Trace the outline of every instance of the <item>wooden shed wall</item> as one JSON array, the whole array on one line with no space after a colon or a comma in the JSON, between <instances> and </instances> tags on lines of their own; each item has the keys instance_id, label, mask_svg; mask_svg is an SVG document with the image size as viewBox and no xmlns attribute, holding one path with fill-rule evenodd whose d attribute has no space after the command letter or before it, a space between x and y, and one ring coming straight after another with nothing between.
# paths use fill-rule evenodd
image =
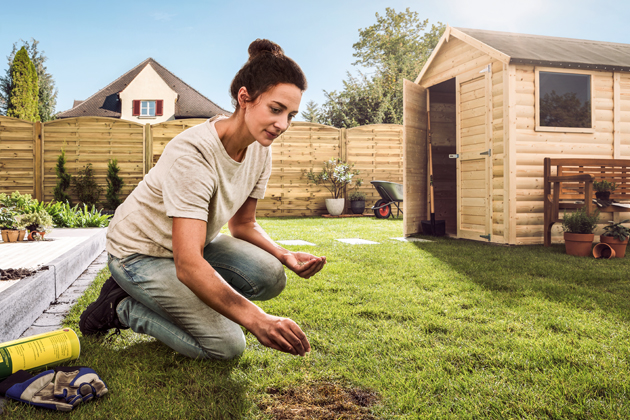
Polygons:
<instances>
[{"instance_id":1,"label":"wooden shed wall","mask_svg":"<svg viewBox=\"0 0 630 420\"><path fill-rule=\"evenodd\" d=\"M449 41L444 43L437 56L435 56L420 82L420 85L427 88L462 74L466 72L480 68L495 61L492 57L462 41L452 36Z\"/></svg>"},{"instance_id":2,"label":"wooden shed wall","mask_svg":"<svg viewBox=\"0 0 630 420\"><path fill-rule=\"evenodd\" d=\"M619 144L619 152L618 157L621 158L626 159L630 158L630 74L626 73L615 73L615 86L618 87L618 94L615 92L615 99L619 101L618 108L618 117L615 115L615 136L618 138L616 144Z\"/></svg>"},{"instance_id":3,"label":"wooden shed wall","mask_svg":"<svg viewBox=\"0 0 630 420\"><path fill-rule=\"evenodd\" d=\"M511 227L515 230L515 244L538 244L543 242L543 157L570 158L596 158L610 159L615 157L615 122L619 131L617 135L621 142L619 153L623 157L630 155L630 124L624 126L621 122L626 117L630 123L630 83L616 83L627 86L625 93L621 89L619 97L627 96L627 102L620 102L620 120L615 119L615 77L620 78L611 72L600 71L592 72L592 86L594 95L595 133L579 133L535 131L535 66L511 65L515 89L515 102L514 113L511 117L515 133L514 149L516 169L514 179L516 188L513 192L516 202L514 216ZM561 241L561 224L554 224L552 232L552 240ZM600 218L600 229L606 221L611 219L611 214L602 214ZM622 82L630 79L621 77ZM622 217L628 216L622 212ZM628 111L623 112L624 106Z\"/></svg>"},{"instance_id":4,"label":"wooden shed wall","mask_svg":"<svg viewBox=\"0 0 630 420\"><path fill-rule=\"evenodd\" d=\"M506 142L506 134L504 130L504 118L507 114L504 104L504 80L506 79L507 67L500 62L494 61L491 68L492 74L491 78L492 86L491 90L492 94L491 139L490 149L492 150L491 162L492 170L492 204L491 215L492 219L491 242L507 243L505 220L509 219L506 215L506 210L507 184L505 176Z\"/></svg>"}]
</instances>

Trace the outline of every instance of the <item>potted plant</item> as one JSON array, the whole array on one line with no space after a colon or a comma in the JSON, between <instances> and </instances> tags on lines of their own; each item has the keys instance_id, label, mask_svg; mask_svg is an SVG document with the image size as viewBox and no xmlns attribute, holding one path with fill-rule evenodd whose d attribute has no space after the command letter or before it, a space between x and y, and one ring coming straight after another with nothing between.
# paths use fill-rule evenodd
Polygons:
<instances>
[{"instance_id":1,"label":"potted plant","mask_svg":"<svg viewBox=\"0 0 630 420\"><path fill-rule=\"evenodd\" d=\"M323 168L322 172L317 174L312 171L305 172L308 181L317 185L322 184L332 193L332 199L326 199L326 208L331 215L336 216L341 215L345 206L345 201L343 197L343 192L345 187L352 183L352 178L360 172L353 169L354 164L349 164L337 158L332 158L325 162Z\"/></svg>"},{"instance_id":2,"label":"potted plant","mask_svg":"<svg viewBox=\"0 0 630 420\"><path fill-rule=\"evenodd\" d=\"M598 210L593 215L588 215L585 208L580 208L573 213L568 215L565 212L562 224L562 228L564 232L565 248L567 254L577 256L587 256L591 254L591 249L594 236L593 232L596 227L599 216Z\"/></svg>"},{"instance_id":3,"label":"potted plant","mask_svg":"<svg viewBox=\"0 0 630 420\"><path fill-rule=\"evenodd\" d=\"M8 208L4 207L0 209L0 228L2 240L5 242L15 242L19 240L19 231L17 228L17 224L14 213Z\"/></svg>"},{"instance_id":4,"label":"potted plant","mask_svg":"<svg viewBox=\"0 0 630 420\"><path fill-rule=\"evenodd\" d=\"M600 242L607 244L615 250L615 256L622 259L625 255L626 249L630 236L630 229L622 225L622 223L628 223L630 220L626 220L616 223L611 221L609 225L604 227L604 233L600 237Z\"/></svg>"},{"instance_id":5,"label":"potted plant","mask_svg":"<svg viewBox=\"0 0 630 420\"><path fill-rule=\"evenodd\" d=\"M600 181L594 181L593 186L595 190L595 195L597 199L601 200L608 201L610 196L610 193L616 189L617 185L615 182L610 182L606 180Z\"/></svg>"},{"instance_id":6,"label":"potted plant","mask_svg":"<svg viewBox=\"0 0 630 420\"><path fill-rule=\"evenodd\" d=\"M29 240L39 240L43 239L45 234L52 231L53 222L52 218L45 209L39 209L16 216L16 219L18 228L24 228L29 232L28 237Z\"/></svg>"},{"instance_id":7,"label":"potted plant","mask_svg":"<svg viewBox=\"0 0 630 420\"><path fill-rule=\"evenodd\" d=\"M365 207L365 202L366 194L356 191L350 194L349 198L351 202L351 210L353 214L363 214Z\"/></svg>"}]
</instances>

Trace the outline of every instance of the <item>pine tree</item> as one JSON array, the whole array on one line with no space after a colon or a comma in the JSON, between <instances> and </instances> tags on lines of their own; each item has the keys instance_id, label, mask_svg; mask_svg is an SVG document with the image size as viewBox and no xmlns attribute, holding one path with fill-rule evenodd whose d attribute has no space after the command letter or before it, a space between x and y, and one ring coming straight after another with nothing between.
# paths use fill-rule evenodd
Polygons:
<instances>
[{"instance_id":1,"label":"pine tree","mask_svg":"<svg viewBox=\"0 0 630 420\"><path fill-rule=\"evenodd\" d=\"M66 161L65 156L65 151L62 149L61 153L58 157L56 168L55 168L57 177L58 179L56 187L54 189L54 199L59 202L63 203L67 202L72 206L72 201L70 196L65 191L70 187L71 183L72 177L66 170L65 165Z\"/></svg>"},{"instance_id":2,"label":"pine tree","mask_svg":"<svg viewBox=\"0 0 630 420\"><path fill-rule=\"evenodd\" d=\"M90 208L98 203L102 189L96 181L93 168L91 163L87 163L84 169L78 171L77 175L74 178L74 182L73 189L79 200L82 203Z\"/></svg>"},{"instance_id":3,"label":"pine tree","mask_svg":"<svg viewBox=\"0 0 630 420\"><path fill-rule=\"evenodd\" d=\"M319 111L317 103L311 100L306 104L306 110L301 112L301 116L305 121L313 123L319 123Z\"/></svg>"},{"instance_id":4,"label":"pine tree","mask_svg":"<svg viewBox=\"0 0 630 420\"><path fill-rule=\"evenodd\" d=\"M45 63L47 59L44 53L38 50L39 41L32 38L30 42L21 40L23 46L27 49L29 56L35 67L37 73L39 89L39 101L38 105L40 118L42 122L46 122L55 118L55 111L58 92L52 75L47 70ZM12 83L10 70L15 56L18 49L18 44L16 41L13 45L12 53L7 57L8 61L8 65L4 76L0 76L0 115L6 115L8 106L8 96L9 98Z\"/></svg>"},{"instance_id":5,"label":"pine tree","mask_svg":"<svg viewBox=\"0 0 630 420\"><path fill-rule=\"evenodd\" d=\"M38 100L38 96L39 92L37 75L35 67L28 55L26 48L22 47L16 54L11 67L11 81L12 83L8 99L8 104L7 115L29 121L34 122L39 121Z\"/></svg>"},{"instance_id":6,"label":"pine tree","mask_svg":"<svg viewBox=\"0 0 630 420\"><path fill-rule=\"evenodd\" d=\"M120 170L116 159L114 159L109 161L108 165L107 184L108 185L106 195L106 208L111 210L115 210L123 201L118 197L122 191L122 188L124 184L123 180L118 174Z\"/></svg>"}]
</instances>

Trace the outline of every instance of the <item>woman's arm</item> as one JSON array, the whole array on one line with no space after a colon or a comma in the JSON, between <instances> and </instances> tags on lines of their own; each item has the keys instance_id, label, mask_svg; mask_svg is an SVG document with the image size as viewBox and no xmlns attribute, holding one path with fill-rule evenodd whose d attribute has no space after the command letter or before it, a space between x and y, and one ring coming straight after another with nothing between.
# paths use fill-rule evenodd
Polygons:
<instances>
[{"instance_id":1,"label":"woman's arm","mask_svg":"<svg viewBox=\"0 0 630 420\"><path fill-rule=\"evenodd\" d=\"M287 318L282 318L269 315L257 306L236 292L203 257L203 253L206 236L206 222L201 220L182 218L173 218L173 253L178 279L188 287L205 303L213 309L229 319L243 326L253 333L263 345L292 354L301 356L310 351L310 345L305 335L295 322Z\"/></svg>"},{"instance_id":2,"label":"woman's arm","mask_svg":"<svg viewBox=\"0 0 630 420\"><path fill-rule=\"evenodd\" d=\"M249 197L233 217L228 221L228 226L233 237L249 242L268 252L274 256L286 266L300 276L304 278L308 278L314 275L322 269L326 262L326 257L317 257L307 253L301 252L292 252L285 249L274 242L257 222L255 217L257 201L256 199Z\"/></svg>"}]
</instances>

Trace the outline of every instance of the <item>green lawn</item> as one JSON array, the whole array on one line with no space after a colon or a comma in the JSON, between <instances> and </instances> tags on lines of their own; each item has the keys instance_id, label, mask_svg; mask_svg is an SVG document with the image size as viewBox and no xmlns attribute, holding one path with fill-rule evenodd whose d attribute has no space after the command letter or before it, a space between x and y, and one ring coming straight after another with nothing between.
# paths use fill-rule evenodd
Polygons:
<instances>
[{"instance_id":1,"label":"green lawn","mask_svg":"<svg viewBox=\"0 0 630 420\"><path fill-rule=\"evenodd\" d=\"M314 247L288 247L327 256L328 263L319 275L306 281L290 273L287 288L277 299L259 304L269 313L293 318L304 329L312 345L312 353L304 358L282 354L260 346L252 335L248 335L248 348L241 358L228 362L188 360L152 339L125 331L122 336L106 344L83 338L79 363L94 368L111 388L105 398L78 407L67 418L101 419L345 418L505 419L510 418L593 419L630 418L629 386L630 258L605 260L564 255L563 245L507 247L438 237L432 243L403 243L389 238L402 236L402 220L300 218L290 219L260 219L260 223L273 239L301 239L318 244ZM57 418L57 414L10 401L4 408L6 417L20 419ZM95 298L108 273L104 271L75 307L66 322L78 332L78 315ZM378 241L380 245L346 245L334 238L360 238Z\"/></svg>"}]
</instances>

